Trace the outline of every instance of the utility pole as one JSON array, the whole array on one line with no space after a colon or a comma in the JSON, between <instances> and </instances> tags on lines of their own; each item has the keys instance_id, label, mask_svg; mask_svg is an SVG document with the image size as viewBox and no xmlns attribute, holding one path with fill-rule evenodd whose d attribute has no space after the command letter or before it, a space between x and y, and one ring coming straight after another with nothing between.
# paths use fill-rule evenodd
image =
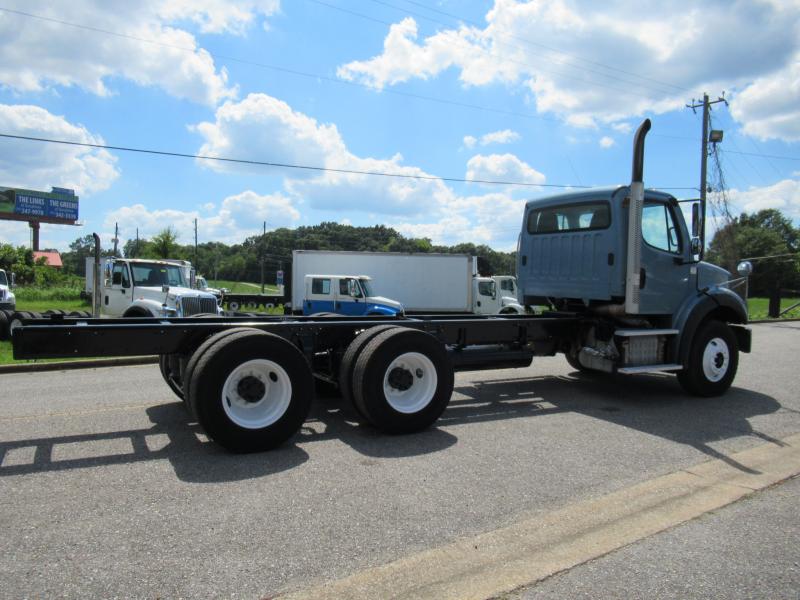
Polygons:
<instances>
[{"instance_id":1,"label":"utility pole","mask_svg":"<svg viewBox=\"0 0 800 600\"><path fill-rule=\"evenodd\" d=\"M707 166L708 152L710 115L711 105L723 102L727 105L727 101L724 96L724 91L721 97L711 102L707 93L704 93L702 102L698 102L693 99L690 104L685 105L696 113L696 108L702 108L702 131L701 154L700 189L701 222L700 229L700 260L704 255L705 247L707 176Z\"/></svg>"},{"instance_id":2,"label":"utility pole","mask_svg":"<svg viewBox=\"0 0 800 600\"><path fill-rule=\"evenodd\" d=\"M135 257L139 258L139 230L137 226L136 231L136 238L135 253Z\"/></svg>"},{"instance_id":3,"label":"utility pole","mask_svg":"<svg viewBox=\"0 0 800 600\"><path fill-rule=\"evenodd\" d=\"M194 220L194 264L195 272L199 274L198 253L198 221L196 217Z\"/></svg>"},{"instance_id":4,"label":"utility pole","mask_svg":"<svg viewBox=\"0 0 800 600\"><path fill-rule=\"evenodd\" d=\"M265 247L266 225L266 221L264 221L263 226L263 233L260 246L261 252L261 294L264 295L265 293Z\"/></svg>"},{"instance_id":5,"label":"utility pole","mask_svg":"<svg viewBox=\"0 0 800 600\"><path fill-rule=\"evenodd\" d=\"M118 223L115 223L115 227L114 246L114 257L118 256L118 248L119 234Z\"/></svg>"}]
</instances>

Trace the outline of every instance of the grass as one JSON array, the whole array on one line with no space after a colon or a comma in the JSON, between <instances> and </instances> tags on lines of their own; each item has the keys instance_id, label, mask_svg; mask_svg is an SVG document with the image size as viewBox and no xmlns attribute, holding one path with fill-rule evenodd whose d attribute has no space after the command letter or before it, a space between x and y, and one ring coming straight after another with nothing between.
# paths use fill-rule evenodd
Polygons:
<instances>
[{"instance_id":1,"label":"grass","mask_svg":"<svg viewBox=\"0 0 800 600\"><path fill-rule=\"evenodd\" d=\"M769 298L748 298L748 311L751 320L768 319ZM795 297L793 298L781 298L781 310L787 309L791 306L800 302L800 298ZM782 318L800 318L800 305L783 316Z\"/></svg>"},{"instance_id":2,"label":"grass","mask_svg":"<svg viewBox=\"0 0 800 600\"><path fill-rule=\"evenodd\" d=\"M260 284L247 282L237 282L226 280L208 280L209 286L215 288L225 288L229 289L231 293L246 294L244 293L255 294L262 292ZM273 285L265 285L265 295L277 295L279 291L278 287Z\"/></svg>"}]
</instances>

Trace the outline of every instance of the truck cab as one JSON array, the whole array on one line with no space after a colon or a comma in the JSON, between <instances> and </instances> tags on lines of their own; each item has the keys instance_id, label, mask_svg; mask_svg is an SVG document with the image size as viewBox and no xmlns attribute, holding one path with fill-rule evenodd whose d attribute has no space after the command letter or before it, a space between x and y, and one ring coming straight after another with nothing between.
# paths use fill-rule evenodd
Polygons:
<instances>
[{"instance_id":1,"label":"truck cab","mask_svg":"<svg viewBox=\"0 0 800 600\"><path fill-rule=\"evenodd\" d=\"M16 304L15 295L12 290L15 286L15 277L14 273L8 273L4 270L0 269L0 309L10 310L12 311L16 310Z\"/></svg>"},{"instance_id":2,"label":"truck cab","mask_svg":"<svg viewBox=\"0 0 800 600\"><path fill-rule=\"evenodd\" d=\"M102 317L183 317L204 313L221 314L216 297L212 294L192 289L186 280L182 266L171 261L111 258L104 259L100 292L101 296L100 309Z\"/></svg>"},{"instance_id":3,"label":"truck cab","mask_svg":"<svg viewBox=\"0 0 800 600\"><path fill-rule=\"evenodd\" d=\"M346 275L313 275L306 275L304 279L305 289L303 304L303 314L308 315L323 313L334 313L353 316L362 315L374 315L395 316L403 313L403 307L400 303L390 299L374 295L371 278L363 275L356 276Z\"/></svg>"},{"instance_id":4,"label":"truck cab","mask_svg":"<svg viewBox=\"0 0 800 600\"><path fill-rule=\"evenodd\" d=\"M483 277L475 276L472 283L473 287L472 295L473 301L472 311L476 314L523 314L525 311L523 306L519 304L517 297L516 277L512 276L503 276Z\"/></svg>"}]
</instances>

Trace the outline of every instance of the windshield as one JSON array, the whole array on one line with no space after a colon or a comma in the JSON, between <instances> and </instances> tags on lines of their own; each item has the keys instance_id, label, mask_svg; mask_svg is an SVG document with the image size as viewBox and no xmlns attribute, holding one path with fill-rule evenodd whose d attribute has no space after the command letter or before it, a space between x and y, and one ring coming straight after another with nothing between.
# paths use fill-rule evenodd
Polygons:
<instances>
[{"instance_id":1,"label":"windshield","mask_svg":"<svg viewBox=\"0 0 800 600\"><path fill-rule=\"evenodd\" d=\"M196 282L197 280L197 288L200 289L206 289L208 286L206 280L202 277L197 277Z\"/></svg>"},{"instance_id":2,"label":"windshield","mask_svg":"<svg viewBox=\"0 0 800 600\"><path fill-rule=\"evenodd\" d=\"M8 285L8 283L5 272L4 271L0 271L0 285Z\"/></svg>"},{"instance_id":3,"label":"windshield","mask_svg":"<svg viewBox=\"0 0 800 600\"><path fill-rule=\"evenodd\" d=\"M374 295L373 292L372 285L370 280L362 279L361 278L360 282L364 292L365 297L370 297Z\"/></svg>"},{"instance_id":4,"label":"windshield","mask_svg":"<svg viewBox=\"0 0 800 600\"><path fill-rule=\"evenodd\" d=\"M185 287L185 282L182 270L179 266L150 263L131 263L133 275L134 285L140 286L159 287L164 285Z\"/></svg>"}]
</instances>

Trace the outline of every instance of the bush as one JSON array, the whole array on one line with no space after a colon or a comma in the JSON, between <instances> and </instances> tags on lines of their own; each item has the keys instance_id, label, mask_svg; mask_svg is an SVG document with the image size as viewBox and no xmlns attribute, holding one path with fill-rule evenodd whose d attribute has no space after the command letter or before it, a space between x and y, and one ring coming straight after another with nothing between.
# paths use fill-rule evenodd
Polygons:
<instances>
[{"instance_id":1,"label":"bush","mask_svg":"<svg viewBox=\"0 0 800 600\"><path fill-rule=\"evenodd\" d=\"M51 301L80 300L80 293L83 287L63 286L50 286L46 287L30 286L21 286L15 289L15 293L18 302L44 302Z\"/></svg>"}]
</instances>

